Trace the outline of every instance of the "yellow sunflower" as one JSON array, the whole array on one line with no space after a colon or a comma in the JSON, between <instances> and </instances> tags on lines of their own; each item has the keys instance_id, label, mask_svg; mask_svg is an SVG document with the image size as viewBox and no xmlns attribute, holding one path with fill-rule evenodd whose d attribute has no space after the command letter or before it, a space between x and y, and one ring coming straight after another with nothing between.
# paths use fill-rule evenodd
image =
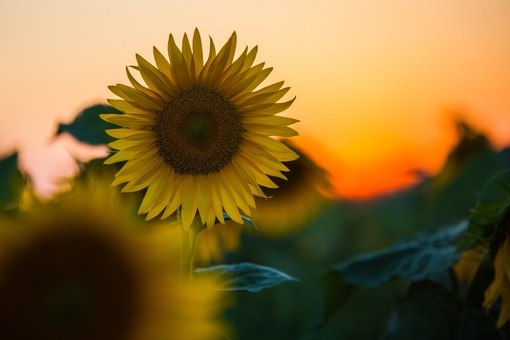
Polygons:
<instances>
[{"instance_id":1,"label":"yellow sunflower","mask_svg":"<svg viewBox=\"0 0 510 340\"><path fill-rule=\"evenodd\" d=\"M255 205L254 196L266 197L260 186L276 188L267 175L285 178L281 171L289 171L282 163L299 157L287 147L272 137L277 136L293 137L298 133L289 126L298 120L276 115L289 107L295 99L278 102L288 91L288 87L282 88L284 81L258 88L273 69L264 67L264 63L254 64L257 48L247 49L235 60L236 44L235 32L217 54L211 38L208 59L204 62L202 42L199 31L195 30L192 41L184 34L181 50L170 35L168 45L169 60L154 47L155 66L136 54L137 66L132 67L139 72L145 85L136 80L127 67L127 73L131 86L119 84L108 88L121 99L108 100L110 104L124 113L101 115L104 120L123 127L106 131L117 140L109 145L118 151L104 163L126 162L111 185L127 183L123 188L124 193L148 188L138 212L150 219L162 213L162 218L168 217L180 207L183 226L188 229L198 210L201 222L211 228L217 219L224 224L224 211L237 223L243 223L240 210L247 216Z\"/></svg>"},{"instance_id":2,"label":"yellow sunflower","mask_svg":"<svg viewBox=\"0 0 510 340\"><path fill-rule=\"evenodd\" d=\"M274 179L279 188L269 190L268 195L272 197L271 200L256 199L257 208L253 213L252 220L258 227L259 231L269 236L277 237L282 236L297 230L308 222L319 213L321 209L331 202L333 187L330 182L328 172L319 166L299 148L287 139L281 141L292 150L300 154L300 158L289 164L290 171L288 175L288 180L284 181L279 178Z\"/></svg>"},{"instance_id":3,"label":"yellow sunflower","mask_svg":"<svg viewBox=\"0 0 510 340\"><path fill-rule=\"evenodd\" d=\"M177 246L172 243L179 238L172 234L177 230L170 228L161 229L162 233L149 233L123 214L117 199L106 191L95 189L81 192L74 191L34 210L22 219L3 221L0 227L0 339L99 339L213 339L222 338L225 331L220 315L225 295L211 288L212 283L196 279L191 284L181 279Z\"/></svg>"},{"instance_id":4,"label":"yellow sunflower","mask_svg":"<svg viewBox=\"0 0 510 340\"><path fill-rule=\"evenodd\" d=\"M497 323L497 327L500 328L510 319L510 241L508 237L506 237L503 243L497 251L494 261L495 276L494 280L485 292L485 296L484 307L487 308L491 307L496 300L501 296L501 307Z\"/></svg>"},{"instance_id":5,"label":"yellow sunflower","mask_svg":"<svg viewBox=\"0 0 510 340\"><path fill-rule=\"evenodd\" d=\"M228 221L225 225L219 225L212 229L208 229L201 232L198 240L198 244L196 249L195 262L199 265L208 265L212 262L217 263L222 263L224 260L224 254L238 250L240 246L240 241L242 229L240 225L232 221Z\"/></svg>"}]
</instances>

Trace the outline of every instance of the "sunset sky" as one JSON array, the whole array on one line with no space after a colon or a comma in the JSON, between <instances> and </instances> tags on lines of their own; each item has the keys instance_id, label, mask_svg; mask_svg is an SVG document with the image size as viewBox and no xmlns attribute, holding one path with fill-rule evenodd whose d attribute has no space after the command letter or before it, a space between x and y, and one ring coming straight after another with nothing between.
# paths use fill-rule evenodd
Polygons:
<instances>
[{"instance_id":1,"label":"sunset sky","mask_svg":"<svg viewBox=\"0 0 510 340\"><path fill-rule=\"evenodd\" d=\"M217 47L223 45L234 30L238 34L238 53L246 47L260 46L257 61L275 68L266 83L283 80L291 87L287 99L297 95L296 103L284 114L302 120L294 126L301 133L300 142L310 155L331 172L339 195L361 197L390 190L413 181L412 171L418 169L431 173L438 171L455 140L454 120L459 117L489 136L498 149L510 144L510 0L402 0L232 1L92 0L77 2L58 0L0 2L0 61L2 66L0 85L0 156L15 149L30 150L40 146L44 138L53 134L57 121L68 122L83 108L113 98L106 86L126 82L125 66L134 64L136 52L152 61L152 46L165 51L169 32L180 41L184 32L191 34L196 26L200 30L207 50L207 36L212 36Z\"/></svg>"}]
</instances>

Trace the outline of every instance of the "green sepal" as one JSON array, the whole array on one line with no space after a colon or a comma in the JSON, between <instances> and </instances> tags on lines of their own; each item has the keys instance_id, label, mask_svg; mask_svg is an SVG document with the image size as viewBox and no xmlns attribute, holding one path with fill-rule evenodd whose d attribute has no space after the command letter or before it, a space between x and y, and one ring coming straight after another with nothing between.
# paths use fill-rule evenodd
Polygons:
<instances>
[{"instance_id":1,"label":"green sepal","mask_svg":"<svg viewBox=\"0 0 510 340\"><path fill-rule=\"evenodd\" d=\"M247 224L255 229L258 229L254 223L249 218L242 215L241 216L242 220ZM225 221L232 220L230 216L226 213L223 213L223 217ZM220 222L216 217L215 224L221 223Z\"/></svg>"}]
</instances>

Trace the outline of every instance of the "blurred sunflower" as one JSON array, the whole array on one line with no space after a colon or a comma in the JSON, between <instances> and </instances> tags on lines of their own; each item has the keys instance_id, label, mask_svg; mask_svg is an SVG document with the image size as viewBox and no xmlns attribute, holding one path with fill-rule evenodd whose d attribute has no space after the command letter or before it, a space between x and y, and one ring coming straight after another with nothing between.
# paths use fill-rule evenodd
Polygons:
<instances>
[{"instance_id":1,"label":"blurred sunflower","mask_svg":"<svg viewBox=\"0 0 510 340\"><path fill-rule=\"evenodd\" d=\"M124 128L107 130L107 133L118 140L108 145L119 151L104 163L126 162L111 185L126 183L123 192L131 192L148 188L138 212L150 219L162 213L162 218L168 217L180 207L183 226L188 229L198 210L202 223L211 228L217 220L224 223L224 211L236 222L243 223L239 210L250 216L250 209L255 207L254 196L266 197L260 186L277 188L267 175L285 179L281 171L289 171L281 162L296 160L299 156L271 136L294 136L298 133L289 126L298 120L276 115L289 107L294 100L278 102L288 91L288 87L282 88L283 81L257 89L273 69L264 67L264 62L253 66L258 48L246 49L235 61L236 39L235 31L218 53L211 38L208 59L204 62L201 36L196 28L191 43L184 33L182 49L178 48L171 34L169 38L168 49L169 61L158 49L154 48L155 67L140 55L136 55L138 65L132 68L138 70L146 86L135 79L127 67L127 73L131 86L119 84L108 88L121 99L108 100L111 105L124 114L104 114L101 118Z\"/></svg>"},{"instance_id":2,"label":"blurred sunflower","mask_svg":"<svg viewBox=\"0 0 510 340\"><path fill-rule=\"evenodd\" d=\"M494 280L485 292L484 308L490 308L501 296L501 307L497 323L497 327L500 328L510 319L510 243L509 237L505 237L504 241L497 251L494 260L494 266L495 276Z\"/></svg>"},{"instance_id":3,"label":"blurred sunflower","mask_svg":"<svg viewBox=\"0 0 510 340\"><path fill-rule=\"evenodd\" d=\"M219 225L212 229L207 229L201 232L198 241L198 245L196 251L195 260L198 265L207 265L212 262L217 263L222 263L224 258L225 253L237 250L240 246L241 226L232 221L228 221L225 225Z\"/></svg>"},{"instance_id":4,"label":"blurred sunflower","mask_svg":"<svg viewBox=\"0 0 510 340\"><path fill-rule=\"evenodd\" d=\"M195 280L190 284L180 278L179 260L172 242L177 239L170 228L164 229L165 234L146 233L123 215L116 199L107 192L95 189L81 192L76 190L34 210L22 219L4 221L0 233L0 339L199 339L220 338L225 329L219 317L224 297L220 292L211 289L211 282Z\"/></svg>"},{"instance_id":5,"label":"blurred sunflower","mask_svg":"<svg viewBox=\"0 0 510 340\"><path fill-rule=\"evenodd\" d=\"M259 199L256 199L257 209L253 211L252 220L258 226L260 231L271 236L281 236L296 230L304 225L324 207L330 200L333 188L329 180L329 174L312 160L301 150L287 139L281 142L300 155L299 159L289 164L290 173L287 175L288 179L284 181L279 178L274 179L279 188L267 190L268 196L272 196L271 201Z\"/></svg>"},{"instance_id":6,"label":"blurred sunflower","mask_svg":"<svg viewBox=\"0 0 510 340\"><path fill-rule=\"evenodd\" d=\"M463 285L467 285L471 283L477 272L480 266L483 261L486 254L487 245L479 245L474 248L467 250L463 252L461 257L458 261L453 268L456 276L459 283Z\"/></svg>"}]
</instances>

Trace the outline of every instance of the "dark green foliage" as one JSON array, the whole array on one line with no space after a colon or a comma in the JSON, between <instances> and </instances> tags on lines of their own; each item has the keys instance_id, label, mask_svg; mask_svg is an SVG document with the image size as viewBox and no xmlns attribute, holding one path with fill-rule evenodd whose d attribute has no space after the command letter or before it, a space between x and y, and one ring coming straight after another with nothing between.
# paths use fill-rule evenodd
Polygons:
<instances>
[{"instance_id":1,"label":"dark green foliage","mask_svg":"<svg viewBox=\"0 0 510 340\"><path fill-rule=\"evenodd\" d=\"M324 278L325 287L324 298L324 306L325 312L321 322L319 328L328 323L330 319L348 303L351 294L358 288L376 288L396 278L402 278L410 282L419 282L428 279L443 281L449 277L444 273L459 260L460 255L456 248L456 242L466 228L466 223L462 223L456 226L439 231L429 235L419 235L410 240L397 243L381 251L364 254L334 267ZM446 280L445 284L450 283Z\"/></svg>"},{"instance_id":2,"label":"dark green foliage","mask_svg":"<svg viewBox=\"0 0 510 340\"><path fill-rule=\"evenodd\" d=\"M282 285L254 294L240 294L236 296L238 303L227 315L242 339L377 339L384 335L397 307L397 301L403 302L410 285L428 279L433 291L445 293L429 299L432 305L442 297L453 304L445 309L459 312L457 303L460 299L462 307L453 328L457 339L487 339L496 332L494 318L488 319L480 308L480 298L491 279L479 281L480 287L472 290L462 287L458 290L454 272L450 269L459 257L456 239L462 235L480 194L490 179L510 164L510 150L497 152L491 149L485 138L468 133L470 137L459 143L459 150L455 149L441 174L425 178L416 186L388 195L364 201L339 200L325 209L303 229L285 238L269 240L254 232L244 235L239 253L229 255L228 262L246 262L268 264L300 278L297 285ZM344 271L330 271L339 263L344 263L343 269L349 271L349 285ZM466 302L465 292L473 297L473 304ZM423 235L417 239L400 243L404 239L411 240L415 234ZM381 264L379 254L391 264ZM363 270L367 265L373 273ZM387 335L397 334L395 329ZM401 275L408 278L393 278ZM265 225L258 225L259 230Z\"/></svg>"},{"instance_id":3,"label":"dark green foliage","mask_svg":"<svg viewBox=\"0 0 510 340\"><path fill-rule=\"evenodd\" d=\"M115 139L106 134L105 130L108 129L118 128L118 126L107 122L100 118L99 114L122 113L111 106L98 104L87 108L80 112L72 123L68 124L60 124L57 133L67 132L73 135L74 137L83 142L94 145L103 144L107 144L114 141Z\"/></svg>"},{"instance_id":4,"label":"dark green foliage","mask_svg":"<svg viewBox=\"0 0 510 340\"><path fill-rule=\"evenodd\" d=\"M508 339L508 329L504 328L500 330L496 329L494 320L482 310L471 308L461 299L451 291L440 285L427 281L413 284L404 298L398 299L388 327L387 333L383 336L382 340L412 340L416 339L427 340L461 340L470 339L474 340L497 339Z\"/></svg>"},{"instance_id":5,"label":"dark green foliage","mask_svg":"<svg viewBox=\"0 0 510 340\"><path fill-rule=\"evenodd\" d=\"M26 184L26 180L19 170L17 164L18 158L17 153L13 153L12 155L0 160L0 210L5 211L15 209L17 208L20 202L23 190Z\"/></svg>"},{"instance_id":6,"label":"dark green foliage","mask_svg":"<svg viewBox=\"0 0 510 340\"><path fill-rule=\"evenodd\" d=\"M388 331L383 339L387 340L406 339L421 339L425 340L454 339L458 329L463 305L461 301L450 291L442 286L429 282L421 282L412 285L406 297L397 302L396 307L388 327Z\"/></svg>"},{"instance_id":7,"label":"dark green foliage","mask_svg":"<svg viewBox=\"0 0 510 340\"><path fill-rule=\"evenodd\" d=\"M469 222L468 230L464 239L460 247L462 249L470 249L481 243L492 243L495 237L504 232L505 226L508 226L508 214L510 206L510 170L505 170L492 178L487 185L484 190L479 196L478 202L472 212Z\"/></svg>"},{"instance_id":8,"label":"dark green foliage","mask_svg":"<svg viewBox=\"0 0 510 340\"><path fill-rule=\"evenodd\" d=\"M422 281L446 270L457 262L460 256L455 243L459 237L466 229L466 223L461 223L456 226L436 232L430 235L420 235L408 241L397 243L381 251L362 255L352 260L336 266L333 271L343 272L345 283L368 288L374 288L396 277L401 277L413 282Z\"/></svg>"},{"instance_id":9,"label":"dark green foliage","mask_svg":"<svg viewBox=\"0 0 510 340\"><path fill-rule=\"evenodd\" d=\"M392 194L363 201L338 200L325 209L304 228L284 238L268 239L260 235L251 221L246 219L250 232L243 234L240 252L227 255L226 262L235 264L196 269L197 275L217 275L222 289L234 290L237 303L225 314L241 339L388 339L509 339L508 325L499 331L495 327L499 305L495 304L488 315L481 308L484 293L494 274L489 262L484 262L470 287L460 289L452 267L458 261L461 251L485 241L492 242L501 226L508 222L510 174L502 171L510 165L510 150L494 151L485 137L472 131L467 125L459 123L460 142L451 152L443 169L439 174L429 177L424 176L418 185ZM99 105L83 111L72 124L59 126L59 133L67 131L82 141L91 144L105 144L113 140L103 130L117 127L100 119L99 113L119 113L107 105ZM93 162L85 165L85 169L104 166ZM144 192L139 192L135 198L139 202ZM457 240L465 234L459 249ZM499 173L488 185L489 180Z\"/></svg>"}]
</instances>

